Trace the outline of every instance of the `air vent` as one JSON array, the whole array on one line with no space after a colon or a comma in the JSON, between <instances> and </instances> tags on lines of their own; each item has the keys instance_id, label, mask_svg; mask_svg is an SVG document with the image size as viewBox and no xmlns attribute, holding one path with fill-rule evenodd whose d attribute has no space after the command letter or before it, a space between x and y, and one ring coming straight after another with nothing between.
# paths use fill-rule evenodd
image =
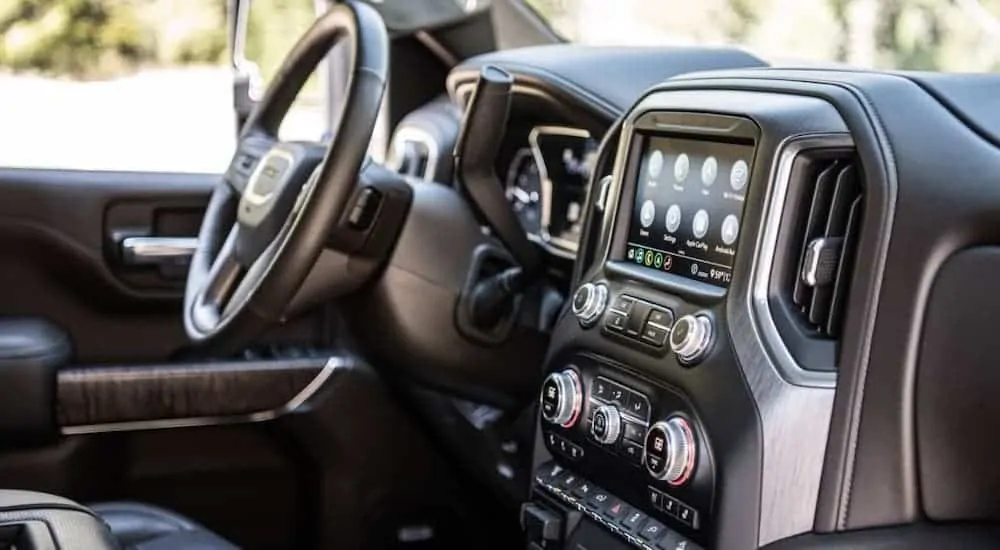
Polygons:
<instances>
[{"instance_id":1,"label":"air vent","mask_svg":"<svg viewBox=\"0 0 1000 550\"><path fill-rule=\"evenodd\" d=\"M863 189L860 165L855 156L842 153L831 158L810 158L799 173L806 180L798 182L803 190L798 207L807 213L795 229L799 232L791 237L790 259L797 257L791 276L791 300L800 315L800 320L816 337L836 340L840 335L855 259L863 205Z\"/></svg>"}]
</instances>

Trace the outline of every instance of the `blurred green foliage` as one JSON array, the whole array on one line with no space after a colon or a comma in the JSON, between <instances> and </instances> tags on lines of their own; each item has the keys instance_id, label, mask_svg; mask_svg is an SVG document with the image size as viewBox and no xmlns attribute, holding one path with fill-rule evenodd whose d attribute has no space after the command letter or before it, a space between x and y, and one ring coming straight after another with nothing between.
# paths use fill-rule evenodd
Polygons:
<instances>
[{"instance_id":1,"label":"blurred green foliage","mask_svg":"<svg viewBox=\"0 0 1000 550\"><path fill-rule=\"evenodd\" d=\"M227 0L0 0L0 68L85 79L108 78L146 67L169 67L181 65L219 65L227 62ZM273 75L288 49L315 18L315 0L252 0L247 42L247 58L259 63L265 82Z\"/></svg>"},{"instance_id":2,"label":"blurred green foliage","mask_svg":"<svg viewBox=\"0 0 1000 550\"><path fill-rule=\"evenodd\" d=\"M730 44L741 45L770 59L836 62L874 68L959 71L1000 71L1000 0L525 0L559 32L571 40L587 43L652 44Z\"/></svg>"}]
</instances>

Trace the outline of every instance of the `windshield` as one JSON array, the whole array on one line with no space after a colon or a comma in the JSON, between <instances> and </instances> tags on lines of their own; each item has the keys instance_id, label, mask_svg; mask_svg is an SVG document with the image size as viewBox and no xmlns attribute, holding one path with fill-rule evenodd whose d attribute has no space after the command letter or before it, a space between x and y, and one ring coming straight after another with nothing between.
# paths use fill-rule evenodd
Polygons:
<instances>
[{"instance_id":1,"label":"windshield","mask_svg":"<svg viewBox=\"0 0 1000 550\"><path fill-rule=\"evenodd\" d=\"M959 72L1000 72L1000 0L525 0L561 35L573 42L606 45L739 45L773 63L833 63L865 68L929 70Z\"/></svg>"}]
</instances>

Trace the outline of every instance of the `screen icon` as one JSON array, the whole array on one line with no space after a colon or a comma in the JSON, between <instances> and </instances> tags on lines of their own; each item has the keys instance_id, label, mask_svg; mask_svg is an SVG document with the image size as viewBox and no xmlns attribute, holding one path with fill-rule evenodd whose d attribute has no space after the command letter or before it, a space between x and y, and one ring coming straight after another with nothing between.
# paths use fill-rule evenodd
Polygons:
<instances>
[{"instance_id":1,"label":"screen icon","mask_svg":"<svg viewBox=\"0 0 1000 550\"><path fill-rule=\"evenodd\" d=\"M687 179L690 169L690 162L689 157L682 152L677 158L674 165L674 177L677 182L683 182Z\"/></svg>"},{"instance_id":2,"label":"screen icon","mask_svg":"<svg viewBox=\"0 0 1000 550\"><path fill-rule=\"evenodd\" d=\"M645 265L647 266L651 266L653 262L654 258L654 255L652 251L648 250L647 250L645 254Z\"/></svg>"},{"instance_id":3,"label":"screen icon","mask_svg":"<svg viewBox=\"0 0 1000 550\"><path fill-rule=\"evenodd\" d=\"M643 251L641 248L637 248L635 252L635 258L634 258L637 264L642 264L644 256Z\"/></svg>"},{"instance_id":4,"label":"screen icon","mask_svg":"<svg viewBox=\"0 0 1000 550\"><path fill-rule=\"evenodd\" d=\"M743 160L738 160L732 167L730 175L730 184L734 191L741 191L747 183L749 175L749 171L747 163Z\"/></svg>"},{"instance_id":5,"label":"screen icon","mask_svg":"<svg viewBox=\"0 0 1000 550\"><path fill-rule=\"evenodd\" d=\"M663 263L663 254L659 253L657 253L656 255L655 253L653 265L658 269L662 267Z\"/></svg>"},{"instance_id":6,"label":"screen icon","mask_svg":"<svg viewBox=\"0 0 1000 550\"><path fill-rule=\"evenodd\" d=\"M647 228L651 226L655 218L655 205L652 200L646 200L643 204L640 213L640 222L643 228Z\"/></svg>"},{"instance_id":7,"label":"screen icon","mask_svg":"<svg viewBox=\"0 0 1000 550\"><path fill-rule=\"evenodd\" d=\"M737 240L739 232L739 222L737 216L730 214L724 220L721 229L721 238L725 245L732 245Z\"/></svg>"},{"instance_id":8,"label":"screen icon","mask_svg":"<svg viewBox=\"0 0 1000 550\"><path fill-rule=\"evenodd\" d=\"M695 214L692 225L693 234L696 238L701 239L707 234L710 222L709 215L706 210L702 209Z\"/></svg>"},{"instance_id":9,"label":"screen icon","mask_svg":"<svg viewBox=\"0 0 1000 550\"><path fill-rule=\"evenodd\" d=\"M699 267L697 263L692 263L690 270L692 275L697 275L699 271Z\"/></svg>"},{"instance_id":10,"label":"screen icon","mask_svg":"<svg viewBox=\"0 0 1000 550\"><path fill-rule=\"evenodd\" d=\"M709 156L702 165L701 175L702 183L706 186L711 186L716 180L718 173L718 163L714 156Z\"/></svg>"},{"instance_id":11,"label":"screen icon","mask_svg":"<svg viewBox=\"0 0 1000 550\"><path fill-rule=\"evenodd\" d=\"M630 260L634 258L635 250L631 248L630 248L627 253L627 258Z\"/></svg>"},{"instance_id":12,"label":"screen icon","mask_svg":"<svg viewBox=\"0 0 1000 550\"><path fill-rule=\"evenodd\" d=\"M648 174L650 178L657 179L662 170L664 161L662 152L659 150L654 150L650 155L648 163Z\"/></svg>"},{"instance_id":13,"label":"screen icon","mask_svg":"<svg viewBox=\"0 0 1000 550\"><path fill-rule=\"evenodd\" d=\"M665 221L666 228L668 232L673 233L678 229L681 222L682 213L679 206L675 204L669 207L666 214Z\"/></svg>"}]
</instances>

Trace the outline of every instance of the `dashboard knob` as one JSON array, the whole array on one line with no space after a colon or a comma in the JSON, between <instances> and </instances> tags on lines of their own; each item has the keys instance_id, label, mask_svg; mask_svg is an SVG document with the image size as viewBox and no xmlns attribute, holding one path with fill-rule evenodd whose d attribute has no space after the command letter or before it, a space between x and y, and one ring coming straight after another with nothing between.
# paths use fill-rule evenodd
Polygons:
<instances>
[{"instance_id":1,"label":"dashboard knob","mask_svg":"<svg viewBox=\"0 0 1000 550\"><path fill-rule=\"evenodd\" d=\"M572 306L572 310L581 325L585 328L592 326L598 319L604 311L608 300L608 289L606 285L602 283L585 283L578 288L573 297Z\"/></svg>"},{"instance_id":2,"label":"dashboard knob","mask_svg":"<svg viewBox=\"0 0 1000 550\"><path fill-rule=\"evenodd\" d=\"M651 426L647 432L644 448L644 463L649 474L656 479L664 481L675 486L682 485L688 481L693 473L696 454L696 444L693 432L688 421L681 417L675 416L665 421L660 421Z\"/></svg>"},{"instance_id":3,"label":"dashboard knob","mask_svg":"<svg viewBox=\"0 0 1000 550\"><path fill-rule=\"evenodd\" d=\"M712 323L709 318L703 315L689 315L683 316L677 320L672 329L670 336L670 347L680 360L685 363L695 363L703 359L711 347L713 332Z\"/></svg>"},{"instance_id":4,"label":"dashboard knob","mask_svg":"<svg viewBox=\"0 0 1000 550\"><path fill-rule=\"evenodd\" d=\"M609 405L602 405L595 411L591 427L591 432L593 436L598 442L608 445L616 443L620 434L622 423L620 413L616 407Z\"/></svg>"},{"instance_id":5,"label":"dashboard knob","mask_svg":"<svg viewBox=\"0 0 1000 550\"><path fill-rule=\"evenodd\" d=\"M549 422L569 429L577 422L582 404L582 388L578 374L573 369L567 369L560 372L551 373L546 379L543 385L540 403L543 418Z\"/></svg>"}]
</instances>

